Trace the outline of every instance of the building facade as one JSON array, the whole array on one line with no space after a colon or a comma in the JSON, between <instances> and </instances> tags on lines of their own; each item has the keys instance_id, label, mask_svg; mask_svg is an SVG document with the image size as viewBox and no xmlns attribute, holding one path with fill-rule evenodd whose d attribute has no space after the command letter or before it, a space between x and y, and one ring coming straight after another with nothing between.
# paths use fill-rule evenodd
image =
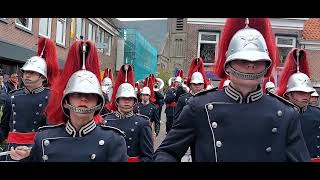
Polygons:
<instances>
[{"instance_id":1,"label":"building facade","mask_svg":"<svg viewBox=\"0 0 320 180\"><path fill-rule=\"evenodd\" d=\"M168 31L169 33L166 46L169 48L163 48L163 54L169 54L167 61L172 65L166 68L173 69L176 67L183 69L187 73L192 59L196 57L202 57L208 75L211 76L217 59L218 46L225 22L226 22L226 18L168 18ZM320 73L319 69L320 65L320 18L271 18L271 23L275 37L280 57L280 66L276 68L276 79L280 75L287 53L294 47L307 49L308 54L308 58L311 70L311 79L314 84L320 84ZM159 61L160 66L166 63L163 61Z\"/></svg>"},{"instance_id":2,"label":"building facade","mask_svg":"<svg viewBox=\"0 0 320 180\"><path fill-rule=\"evenodd\" d=\"M0 18L0 68L7 78L11 73L16 72L20 73L19 70L27 60L29 58L36 55L38 38L41 36L47 37L51 39L56 43L58 54L60 70L62 69L70 46L74 41L82 39L87 40L91 40L96 43L99 50L99 59L102 71L107 67L111 68L115 74L115 64L117 56L117 42L119 38L119 31L114 19L110 18Z\"/></svg>"}]
</instances>

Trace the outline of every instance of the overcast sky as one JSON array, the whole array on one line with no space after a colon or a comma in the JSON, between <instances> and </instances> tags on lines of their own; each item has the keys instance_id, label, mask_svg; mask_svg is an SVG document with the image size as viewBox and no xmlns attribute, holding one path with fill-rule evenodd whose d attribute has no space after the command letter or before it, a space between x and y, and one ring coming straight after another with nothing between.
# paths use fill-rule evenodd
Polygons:
<instances>
[{"instance_id":1,"label":"overcast sky","mask_svg":"<svg viewBox=\"0 0 320 180\"><path fill-rule=\"evenodd\" d=\"M148 20L159 20L168 19L166 18L117 18L118 20L123 21L133 21Z\"/></svg>"}]
</instances>

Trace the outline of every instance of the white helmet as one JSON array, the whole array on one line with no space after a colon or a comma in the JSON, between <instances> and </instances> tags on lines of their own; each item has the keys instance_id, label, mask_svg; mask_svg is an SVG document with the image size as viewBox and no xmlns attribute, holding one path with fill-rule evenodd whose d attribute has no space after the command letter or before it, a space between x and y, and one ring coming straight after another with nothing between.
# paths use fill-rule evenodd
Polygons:
<instances>
[{"instance_id":1,"label":"white helmet","mask_svg":"<svg viewBox=\"0 0 320 180\"><path fill-rule=\"evenodd\" d=\"M199 72L194 72L192 75L190 83L191 83L197 84L204 83L204 79L201 73Z\"/></svg>"},{"instance_id":2,"label":"white helmet","mask_svg":"<svg viewBox=\"0 0 320 180\"><path fill-rule=\"evenodd\" d=\"M143 94L151 96L151 91L149 87L143 87L141 93L142 94Z\"/></svg>"},{"instance_id":3,"label":"white helmet","mask_svg":"<svg viewBox=\"0 0 320 180\"><path fill-rule=\"evenodd\" d=\"M122 83L119 87L116 94L116 102L118 98L123 97L131 97L135 98L136 101L137 99L137 98L135 90L133 86L129 83Z\"/></svg>"},{"instance_id":4,"label":"white helmet","mask_svg":"<svg viewBox=\"0 0 320 180\"><path fill-rule=\"evenodd\" d=\"M311 95L311 97L319 97L319 93L318 95L317 91L314 91Z\"/></svg>"},{"instance_id":5,"label":"white helmet","mask_svg":"<svg viewBox=\"0 0 320 180\"><path fill-rule=\"evenodd\" d=\"M290 92L297 91L299 91L309 93L313 93L315 90L312 86L310 78L305 74L300 72L296 73L293 73L295 74L291 75L288 81L287 88L284 94L284 95Z\"/></svg>"},{"instance_id":6,"label":"white helmet","mask_svg":"<svg viewBox=\"0 0 320 180\"><path fill-rule=\"evenodd\" d=\"M47 66L46 61L42 58L38 56L34 56L27 60L27 61L23 66L21 69L22 73L25 71L33 71L38 73L42 75L46 78L47 78Z\"/></svg>"},{"instance_id":7,"label":"white helmet","mask_svg":"<svg viewBox=\"0 0 320 180\"><path fill-rule=\"evenodd\" d=\"M179 76L177 76L174 81L174 82L178 82L181 83L182 82L182 78Z\"/></svg>"}]
</instances>

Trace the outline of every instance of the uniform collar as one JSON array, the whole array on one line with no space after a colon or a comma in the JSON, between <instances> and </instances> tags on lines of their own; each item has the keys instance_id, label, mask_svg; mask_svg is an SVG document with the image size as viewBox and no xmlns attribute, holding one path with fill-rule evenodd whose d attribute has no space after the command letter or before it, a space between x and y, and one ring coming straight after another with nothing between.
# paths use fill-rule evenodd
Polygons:
<instances>
[{"instance_id":1,"label":"uniform collar","mask_svg":"<svg viewBox=\"0 0 320 180\"><path fill-rule=\"evenodd\" d=\"M243 97L241 93L231 86L231 84L229 84L224 90L227 96L228 96L237 102L241 104L242 103L250 103L254 102L258 100L262 97L263 97L263 93L262 89L259 85L257 90L250 93L249 93L247 97Z\"/></svg>"},{"instance_id":2,"label":"uniform collar","mask_svg":"<svg viewBox=\"0 0 320 180\"><path fill-rule=\"evenodd\" d=\"M93 131L96 127L96 123L92 120L82 127L80 129L78 133L77 132L73 125L71 124L70 119L66 124L66 128L65 126L66 131L70 136L75 137L77 136L82 137L88 134Z\"/></svg>"},{"instance_id":3,"label":"uniform collar","mask_svg":"<svg viewBox=\"0 0 320 180\"><path fill-rule=\"evenodd\" d=\"M141 100L141 104L143 105L147 105L151 102L149 101L145 102L147 103L143 103Z\"/></svg>"},{"instance_id":4,"label":"uniform collar","mask_svg":"<svg viewBox=\"0 0 320 180\"><path fill-rule=\"evenodd\" d=\"M115 114L116 117L120 119L123 119L131 117L134 115L133 111L130 112L126 114L123 114L118 111L116 111Z\"/></svg>"},{"instance_id":5,"label":"uniform collar","mask_svg":"<svg viewBox=\"0 0 320 180\"><path fill-rule=\"evenodd\" d=\"M25 93L28 94L34 94L42 92L45 88L43 86L39 86L41 87L36 88L31 91L30 91L26 88L24 88Z\"/></svg>"},{"instance_id":6,"label":"uniform collar","mask_svg":"<svg viewBox=\"0 0 320 180\"><path fill-rule=\"evenodd\" d=\"M299 107L298 106L299 113L303 113L307 110L308 106L306 106L301 108Z\"/></svg>"}]
</instances>

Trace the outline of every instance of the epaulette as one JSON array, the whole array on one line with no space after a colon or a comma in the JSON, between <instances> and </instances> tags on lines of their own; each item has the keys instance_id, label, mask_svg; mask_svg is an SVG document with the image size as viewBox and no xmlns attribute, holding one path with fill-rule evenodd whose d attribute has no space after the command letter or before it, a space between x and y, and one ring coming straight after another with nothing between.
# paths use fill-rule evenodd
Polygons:
<instances>
[{"instance_id":1,"label":"epaulette","mask_svg":"<svg viewBox=\"0 0 320 180\"><path fill-rule=\"evenodd\" d=\"M121 130L115 127L110 126L102 124L103 125L99 125L103 128L101 129L108 130L113 130L120 134L121 135L125 137L126 136L124 131Z\"/></svg>"},{"instance_id":2,"label":"epaulette","mask_svg":"<svg viewBox=\"0 0 320 180\"><path fill-rule=\"evenodd\" d=\"M11 95L13 93L24 89L25 88L20 88L18 89L12 90L7 94Z\"/></svg>"},{"instance_id":3,"label":"epaulette","mask_svg":"<svg viewBox=\"0 0 320 180\"><path fill-rule=\"evenodd\" d=\"M285 104L290 106L297 110L299 109L296 105L282 97L270 92L267 94L269 95L276 98Z\"/></svg>"},{"instance_id":4,"label":"epaulette","mask_svg":"<svg viewBox=\"0 0 320 180\"><path fill-rule=\"evenodd\" d=\"M41 131L46 129L59 127L64 125L66 123L59 123L61 124L53 125L42 126L38 128L38 131Z\"/></svg>"},{"instance_id":5,"label":"epaulette","mask_svg":"<svg viewBox=\"0 0 320 180\"><path fill-rule=\"evenodd\" d=\"M208 90L201 91L193 95L193 96L197 96L205 94L209 92L217 91L218 88L216 87L213 88Z\"/></svg>"},{"instance_id":6,"label":"epaulette","mask_svg":"<svg viewBox=\"0 0 320 180\"><path fill-rule=\"evenodd\" d=\"M136 113L136 115L144 118L149 121L150 119L148 116L141 114Z\"/></svg>"}]
</instances>

